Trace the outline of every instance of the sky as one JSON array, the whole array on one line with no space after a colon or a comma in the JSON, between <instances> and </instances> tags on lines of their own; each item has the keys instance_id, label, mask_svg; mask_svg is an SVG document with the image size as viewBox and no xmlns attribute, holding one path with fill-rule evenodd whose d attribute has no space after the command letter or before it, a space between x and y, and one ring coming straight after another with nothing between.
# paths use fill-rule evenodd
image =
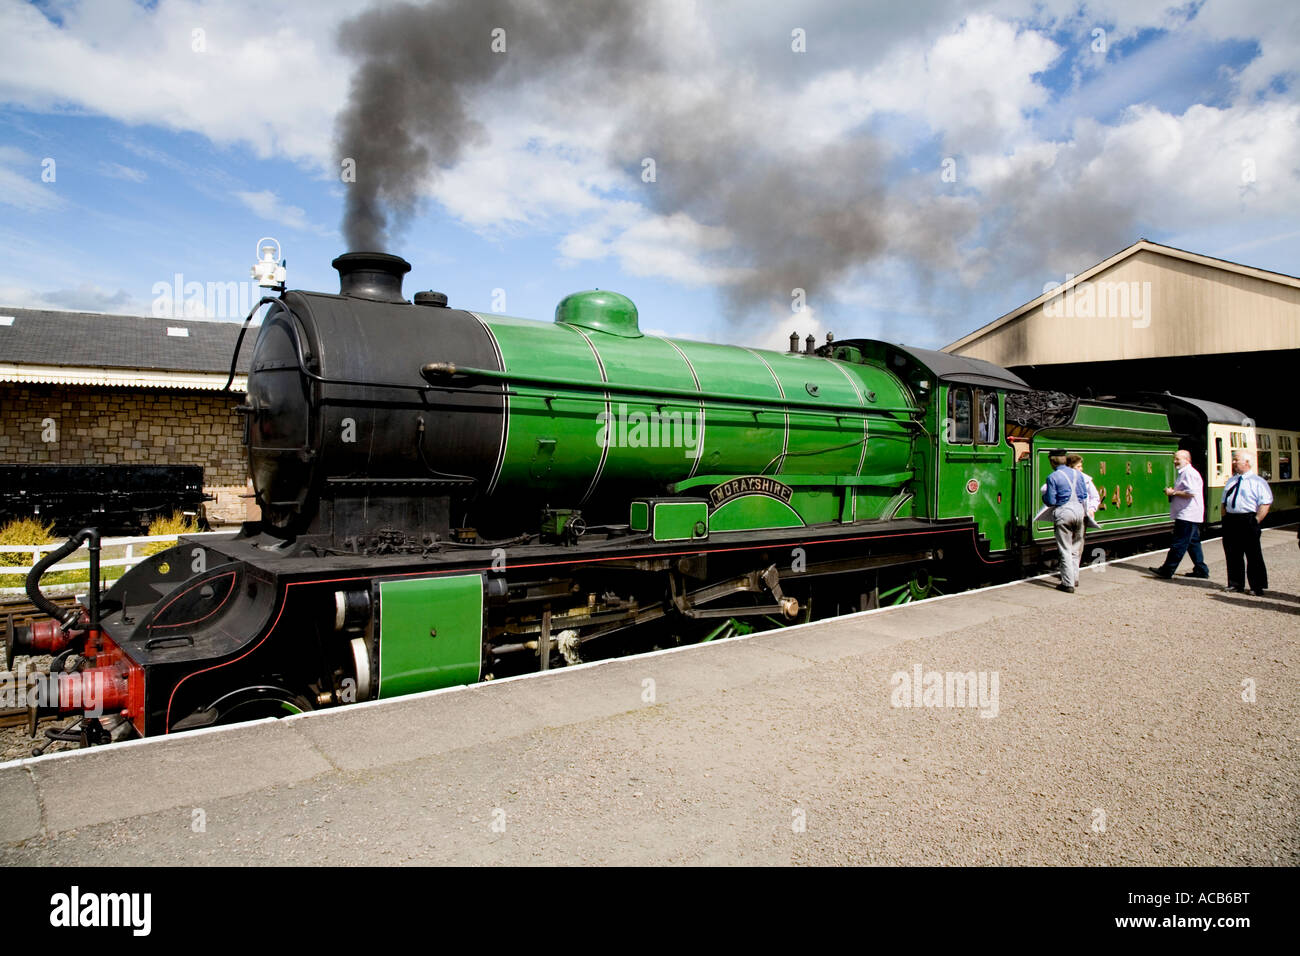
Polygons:
<instances>
[{"instance_id":1,"label":"sky","mask_svg":"<svg viewBox=\"0 0 1300 956\"><path fill-rule=\"evenodd\" d=\"M783 349L792 331L941 347L1142 238L1295 276L1300 272L1300 8L1294 0L906 2L614 0L599 5L518 0L444 0L433 5L172 0L0 1L0 305L240 320L258 293L248 281L259 238L279 240L292 288L337 291L332 261L358 234L413 263L405 294L436 288L456 307L549 320L563 295L585 288L616 289L638 303L643 331ZM344 213L365 207L368 233Z\"/></svg>"}]
</instances>

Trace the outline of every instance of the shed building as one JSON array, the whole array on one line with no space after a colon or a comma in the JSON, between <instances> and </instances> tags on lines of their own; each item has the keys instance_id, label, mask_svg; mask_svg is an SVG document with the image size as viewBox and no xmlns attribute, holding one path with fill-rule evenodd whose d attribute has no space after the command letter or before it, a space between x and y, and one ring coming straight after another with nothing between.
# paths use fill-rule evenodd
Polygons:
<instances>
[{"instance_id":1,"label":"shed building","mask_svg":"<svg viewBox=\"0 0 1300 956\"><path fill-rule=\"evenodd\" d=\"M257 516L248 495L247 460L242 441L243 421L234 408L243 401L252 338L247 337L230 391L224 391L239 330L238 323L0 307L0 461L5 463L202 465L206 492L216 497L208 506L209 517L221 521L238 521Z\"/></svg>"},{"instance_id":2,"label":"shed building","mask_svg":"<svg viewBox=\"0 0 1300 956\"><path fill-rule=\"evenodd\" d=\"M1292 380L1300 369L1300 278L1189 252L1143 239L944 348L945 352L987 360L1015 372L1034 386L1099 397L1145 391L1190 395L1239 409L1263 425L1295 428L1297 404Z\"/></svg>"}]
</instances>

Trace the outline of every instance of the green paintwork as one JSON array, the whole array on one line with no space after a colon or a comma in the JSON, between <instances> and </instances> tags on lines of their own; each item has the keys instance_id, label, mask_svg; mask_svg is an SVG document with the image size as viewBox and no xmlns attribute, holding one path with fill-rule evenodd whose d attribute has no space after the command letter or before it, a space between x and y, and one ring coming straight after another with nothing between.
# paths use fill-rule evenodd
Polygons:
<instances>
[{"instance_id":1,"label":"green paintwork","mask_svg":"<svg viewBox=\"0 0 1300 956\"><path fill-rule=\"evenodd\" d=\"M644 334L639 330L637 308L630 298L615 292L604 290L591 290L569 294L558 304L555 315L555 322L599 331L629 338L640 338Z\"/></svg>"},{"instance_id":2,"label":"green paintwork","mask_svg":"<svg viewBox=\"0 0 1300 956\"><path fill-rule=\"evenodd\" d=\"M1005 394L991 390L998 410L999 426L992 442L978 443L976 432L970 442L958 442L950 429L945 427L950 391L968 387L945 384L936 390L936 399L927 411L927 429L938 438L921 453L917 473L925 478L918 482L917 499L930 507L929 514L940 519L973 518L977 523L990 551L1003 551L1011 545L1015 502L1010 492L1015 450L1004 438Z\"/></svg>"},{"instance_id":3,"label":"green paintwork","mask_svg":"<svg viewBox=\"0 0 1300 956\"><path fill-rule=\"evenodd\" d=\"M1120 428L1140 430L1169 431L1169 423L1165 413L1113 407L1099 404L1091 404L1080 402L1073 425L1109 428Z\"/></svg>"},{"instance_id":4,"label":"green paintwork","mask_svg":"<svg viewBox=\"0 0 1300 956\"><path fill-rule=\"evenodd\" d=\"M1163 488L1173 485L1176 475L1172 455L1177 446L1177 436L1106 434L1082 437L1076 430L1067 436L1057 429L1050 429L1036 434L1032 458L1024 463L1026 503L1030 517L1042 506L1040 489L1051 469L1047 452L1059 446L1084 457L1083 470L1092 478L1103 500L1095 518L1103 531L1170 525L1169 504ZM1032 538L1038 541L1050 540L1054 534L1050 512L1033 525Z\"/></svg>"},{"instance_id":5,"label":"green paintwork","mask_svg":"<svg viewBox=\"0 0 1300 956\"><path fill-rule=\"evenodd\" d=\"M708 502L703 500L660 501L653 502L653 521L652 532L653 540L660 541L688 540L707 537L708 531Z\"/></svg>"},{"instance_id":6,"label":"green paintwork","mask_svg":"<svg viewBox=\"0 0 1300 956\"><path fill-rule=\"evenodd\" d=\"M881 369L820 358L651 336L634 339L568 324L547 324L496 315L480 315L499 344L506 372L495 376L510 383L508 436L498 488L552 507L590 507L590 501L608 501L623 508L634 497L687 491L680 483L704 475L813 475L832 488L840 476L883 485L893 476L908 472L912 441L913 397L896 377ZM810 500L820 520L839 520L840 507L825 507L824 496ZM837 490L834 501L840 503L846 492Z\"/></svg>"},{"instance_id":7,"label":"green paintwork","mask_svg":"<svg viewBox=\"0 0 1300 956\"><path fill-rule=\"evenodd\" d=\"M564 538L569 533L569 526L574 519L580 517L580 512L570 509L547 509L543 514L539 526L541 535L545 538L554 539Z\"/></svg>"},{"instance_id":8,"label":"green paintwork","mask_svg":"<svg viewBox=\"0 0 1300 956\"><path fill-rule=\"evenodd\" d=\"M480 674L483 632L483 587L481 575L471 574L382 581L376 583L380 629L379 654L379 698L385 698L478 681Z\"/></svg>"},{"instance_id":9,"label":"green paintwork","mask_svg":"<svg viewBox=\"0 0 1300 956\"><path fill-rule=\"evenodd\" d=\"M805 523L795 509L776 499L762 495L746 495L727 502L715 510L709 517L709 532L745 531L799 527Z\"/></svg>"},{"instance_id":10,"label":"green paintwork","mask_svg":"<svg viewBox=\"0 0 1300 956\"><path fill-rule=\"evenodd\" d=\"M1223 486L1207 486L1205 488L1206 503L1206 522L1211 523L1219 523L1222 518L1222 508Z\"/></svg>"},{"instance_id":11,"label":"green paintwork","mask_svg":"<svg viewBox=\"0 0 1300 956\"><path fill-rule=\"evenodd\" d=\"M899 585L878 591L878 600L881 605L899 605L927 599L944 593L940 586L947 583L947 578L933 576L929 568L921 567L911 571L906 581Z\"/></svg>"},{"instance_id":12,"label":"green paintwork","mask_svg":"<svg viewBox=\"0 0 1300 956\"><path fill-rule=\"evenodd\" d=\"M504 371L462 370L464 375L508 384L508 429L498 494L510 494L513 503L597 513L607 507L629 515L632 529L665 541L694 539L696 503L659 510L665 494L695 498L736 477L774 477L789 487L789 504L763 495L745 495L718 506L708 514L708 532L755 530L903 517L975 521L983 547L994 554L1045 535L1028 524L1037 507L1041 449L1056 445L1080 449L1111 469L1133 454L1154 456L1151 484L1136 482L1131 506L1124 485L1118 508L1109 499L1114 486L1090 469L1099 485L1108 487L1108 506L1099 517L1108 529L1166 523L1164 456L1173 442L1164 413L1081 401L1069 426L1037 432L1030 458L1019 463L1006 433L1005 393L941 379L915 356L866 339L836 345L832 359L641 334L633 304L614 293L584 292L562 301L554 325L497 315L480 315L501 349ZM945 427L951 395L968 395L973 409L996 408L998 425L987 441L979 441L978 414L967 443Z\"/></svg>"},{"instance_id":13,"label":"green paintwork","mask_svg":"<svg viewBox=\"0 0 1300 956\"><path fill-rule=\"evenodd\" d=\"M1295 480L1288 480L1282 481L1275 480L1267 482L1274 496L1274 501L1271 507L1273 513L1295 510L1300 502L1300 483Z\"/></svg>"}]
</instances>

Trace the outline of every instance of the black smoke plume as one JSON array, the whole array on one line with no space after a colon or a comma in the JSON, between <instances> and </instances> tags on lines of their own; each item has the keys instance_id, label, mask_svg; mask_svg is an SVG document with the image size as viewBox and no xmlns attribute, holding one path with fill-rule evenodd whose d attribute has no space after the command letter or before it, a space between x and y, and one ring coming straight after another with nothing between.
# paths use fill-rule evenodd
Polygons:
<instances>
[{"instance_id":1,"label":"black smoke plume","mask_svg":"<svg viewBox=\"0 0 1300 956\"><path fill-rule=\"evenodd\" d=\"M557 64L577 62L621 76L643 64L637 40L646 4L632 0L592 3L537 4L526 0L454 0L445 4L387 6L366 12L341 25L338 36L341 49L357 62L348 102L336 120L337 158L355 160L356 181L347 185L343 231L350 250L385 249L390 232L401 227L417 209L422 188L439 170L456 164L466 146L485 141L485 125L469 111L468 95L490 81L499 91L542 76ZM502 40L498 30L504 31L505 52L494 51L492 42Z\"/></svg>"},{"instance_id":2,"label":"black smoke plume","mask_svg":"<svg viewBox=\"0 0 1300 956\"><path fill-rule=\"evenodd\" d=\"M608 159L638 182L644 157L656 160L657 181L638 184L642 201L662 215L684 213L698 223L726 231L730 245L710 253L710 263L727 271L723 294L733 319L765 307L790 306L793 289L803 289L811 303L826 302L833 286L885 253L900 257L920 273L961 260L958 242L977 226L975 208L939 197L937 168L929 177L915 177L910 194L886 171L887 152L870 133L859 129L832 142L811 145L800 139L800 116L757 115L747 65L739 64L714 87L694 90L688 103L663 92L675 88L648 17L667 14L646 0L535 3L528 0L450 0L437 4L385 6L362 14L340 26L339 43L356 64L349 100L336 121L337 156L356 160L356 182L348 184L343 229L350 250L381 250L416 210L427 182L459 161L467 147L485 142L489 126L472 112L475 94L490 86L491 98L533 83L556 101L615 111ZM506 53L492 52L493 30L505 30ZM719 77L717 62L707 65L711 84ZM587 95L572 96L579 85Z\"/></svg>"},{"instance_id":3,"label":"black smoke plume","mask_svg":"<svg viewBox=\"0 0 1300 956\"><path fill-rule=\"evenodd\" d=\"M615 138L624 151L619 165L636 168L640 155L655 157L658 180L644 190L650 206L663 214L686 213L697 222L726 229L733 244L720 264L738 271L724 291L732 315L738 317L765 303L789 306L793 289L803 289L809 296L822 296L833 281L878 255L886 245L881 223L884 204L882 158L874 140L861 136L806 149L788 127L762 128L763 121L738 111L726 97L719 96L680 110L666 103L647 108Z\"/></svg>"}]
</instances>

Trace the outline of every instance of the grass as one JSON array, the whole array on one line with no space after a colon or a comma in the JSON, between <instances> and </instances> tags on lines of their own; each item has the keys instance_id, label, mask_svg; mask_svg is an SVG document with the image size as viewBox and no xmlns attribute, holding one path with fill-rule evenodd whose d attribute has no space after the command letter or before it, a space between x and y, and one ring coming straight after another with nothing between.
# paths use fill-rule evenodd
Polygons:
<instances>
[{"instance_id":1,"label":"grass","mask_svg":"<svg viewBox=\"0 0 1300 956\"><path fill-rule=\"evenodd\" d=\"M14 519L0 527L0 545L37 545L59 543L63 540L52 534L52 525L32 518ZM193 520L174 512L171 516L155 518L147 529L147 535L189 534L198 530ZM41 578L42 586L89 583L89 570L56 571L52 569ZM0 552L0 567L29 567L32 563L32 554ZM135 548L136 556L146 556L160 552L173 546L173 542L155 542ZM24 587L26 573L0 574L0 588ZM121 576L126 569L119 567L101 567L101 582L106 583ZM125 557L125 545L102 549L101 560ZM71 562L86 562L88 554L83 550L72 554L67 560Z\"/></svg>"}]
</instances>

